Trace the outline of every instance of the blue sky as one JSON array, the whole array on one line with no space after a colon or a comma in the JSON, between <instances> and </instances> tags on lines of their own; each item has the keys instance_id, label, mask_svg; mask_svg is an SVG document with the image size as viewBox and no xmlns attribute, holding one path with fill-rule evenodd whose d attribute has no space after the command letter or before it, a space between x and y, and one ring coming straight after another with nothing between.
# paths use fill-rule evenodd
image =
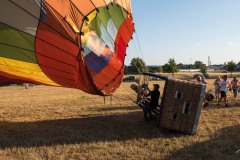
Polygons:
<instances>
[{"instance_id":1,"label":"blue sky","mask_svg":"<svg viewBox=\"0 0 240 160\"><path fill-rule=\"evenodd\" d=\"M166 64L169 58L174 58L177 63L189 64L193 63L197 60L207 64L208 56L211 56L211 64L221 64L232 60L236 62L240 61L240 0L132 0L132 7L136 31L127 51L127 55L126 64L129 64L132 58L137 56L143 58L147 65L161 65Z\"/></svg>"}]
</instances>

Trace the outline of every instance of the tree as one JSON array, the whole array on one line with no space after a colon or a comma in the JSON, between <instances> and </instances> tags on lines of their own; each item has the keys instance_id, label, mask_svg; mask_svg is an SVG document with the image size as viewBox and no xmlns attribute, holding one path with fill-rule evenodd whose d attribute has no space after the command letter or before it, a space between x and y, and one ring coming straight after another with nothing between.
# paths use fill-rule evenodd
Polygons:
<instances>
[{"instance_id":1,"label":"tree","mask_svg":"<svg viewBox=\"0 0 240 160\"><path fill-rule=\"evenodd\" d=\"M173 73L178 72L178 67L174 59L175 58L170 58L168 62L169 63L166 63L163 67L163 71L168 73L172 73L173 77L174 75L175 74Z\"/></svg>"},{"instance_id":2,"label":"tree","mask_svg":"<svg viewBox=\"0 0 240 160\"><path fill-rule=\"evenodd\" d=\"M148 66L149 72L162 72L162 67L160 66Z\"/></svg>"},{"instance_id":3,"label":"tree","mask_svg":"<svg viewBox=\"0 0 240 160\"><path fill-rule=\"evenodd\" d=\"M125 65L124 66L124 73L125 75L129 74L129 68L130 70L129 66Z\"/></svg>"},{"instance_id":4,"label":"tree","mask_svg":"<svg viewBox=\"0 0 240 160\"><path fill-rule=\"evenodd\" d=\"M178 72L178 68L176 63L174 59L175 58L170 58L168 62L170 66L170 74L171 72L174 77L174 73L177 72Z\"/></svg>"},{"instance_id":5,"label":"tree","mask_svg":"<svg viewBox=\"0 0 240 160\"><path fill-rule=\"evenodd\" d=\"M201 61L195 61L194 65L197 69L201 69L203 65L203 62Z\"/></svg>"},{"instance_id":6,"label":"tree","mask_svg":"<svg viewBox=\"0 0 240 160\"><path fill-rule=\"evenodd\" d=\"M205 64L204 64L203 63L200 67L200 72L204 74L205 72L206 74L207 68Z\"/></svg>"},{"instance_id":7,"label":"tree","mask_svg":"<svg viewBox=\"0 0 240 160\"><path fill-rule=\"evenodd\" d=\"M167 62L166 64L162 66L164 74L165 73L169 73L169 72L170 68L169 70L170 66Z\"/></svg>"},{"instance_id":8,"label":"tree","mask_svg":"<svg viewBox=\"0 0 240 160\"><path fill-rule=\"evenodd\" d=\"M129 68L130 66L129 72L132 74L138 74L138 73L146 71L147 67L145 63L142 59L138 57L136 58L134 57L131 61L130 65Z\"/></svg>"},{"instance_id":9,"label":"tree","mask_svg":"<svg viewBox=\"0 0 240 160\"><path fill-rule=\"evenodd\" d=\"M163 72L163 67L161 65L159 68L159 73Z\"/></svg>"},{"instance_id":10,"label":"tree","mask_svg":"<svg viewBox=\"0 0 240 160\"><path fill-rule=\"evenodd\" d=\"M178 69L196 69L195 65L191 64L184 64L180 63L177 65Z\"/></svg>"},{"instance_id":11,"label":"tree","mask_svg":"<svg viewBox=\"0 0 240 160\"><path fill-rule=\"evenodd\" d=\"M185 65L184 65L181 63L179 63L178 66L179 69L185 69L186 68Z\"/></svg>"},{"instance_id":12,"label":"tree","mask_svg":"<svg viewBox=\"0 0 240 160\"><path fill-rule=\"evenodd\" d=\"M227 71L231 72L231 78L232 76L232 72L236 71L237 65L232 59L231 61L227 62Z\"/></svg>"}]
</instances>

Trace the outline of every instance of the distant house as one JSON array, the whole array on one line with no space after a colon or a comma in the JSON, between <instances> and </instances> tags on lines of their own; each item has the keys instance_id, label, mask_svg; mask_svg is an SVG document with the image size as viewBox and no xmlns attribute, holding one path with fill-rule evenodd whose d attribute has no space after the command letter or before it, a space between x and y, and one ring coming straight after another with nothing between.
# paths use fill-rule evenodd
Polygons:
<instances>
[{"instance_id":1,"label":"distant house","mask_svg":"<svg viewBox=\"0 0 240 160\"><path fill-rule=\"evenodd\" d=\"M221 65L215 65L207 66L207 71L217 71L226 70L226 66L219 64Z\"/></svg>"},{"instance_id":2,"label":"distant house","mask_svg":"<svg viewBox=\"0 0 240 160\"><path fill-rule=\"evenodd\" d=\"M240 61L237 65L237 71L240 71Z\"/></svg>"},{"instance_id":3,"label":"distant house","mask_svg":"<svg viewBox=\"0 0 240 160\"><path fill-rule=\"evenodd\" d=\"M208 72L211 71L218 71L222 69L222 67L221 66L217 66L211 65L213 66L207 66L207 70Z\"/></svg>"}]
</instances>

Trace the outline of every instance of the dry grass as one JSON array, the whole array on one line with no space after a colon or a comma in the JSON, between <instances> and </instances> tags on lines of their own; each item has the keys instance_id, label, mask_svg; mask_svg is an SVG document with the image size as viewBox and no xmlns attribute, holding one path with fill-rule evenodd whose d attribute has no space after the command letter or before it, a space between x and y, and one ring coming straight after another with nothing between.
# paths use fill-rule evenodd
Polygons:
<instances>
[{"instance_id":1,"label":"dry grass","mask_svg":"<svg viewBox=\"0 0 240 160\"><path fill-rule=\"evenodd\" d=\"M11 159L84 159L192 159L240 159L240 153L236 154L236 151L240 149L240 95L238 101L234 102L231 93L229 101L232 107L215 107L215 101L212 102L210 107L202 110L198 131L196 135L192 136L157 128L154 121L144 123L142 111L135 105L131 102L130 98L135 98L135 95L129 88L130 83L123 83L111 102L110 97L106 97L105 105L103 97L95 96L86 94L78 90L72 89L43 86L36 86L32 88L26 89L20 86L0 87L0 94L0 160ZM209 80L209 84L213 82L213 80ZM163 87L163 81L159 82ZM210 84L208 89L213 88Z\"/></svg>"}]
</instances>

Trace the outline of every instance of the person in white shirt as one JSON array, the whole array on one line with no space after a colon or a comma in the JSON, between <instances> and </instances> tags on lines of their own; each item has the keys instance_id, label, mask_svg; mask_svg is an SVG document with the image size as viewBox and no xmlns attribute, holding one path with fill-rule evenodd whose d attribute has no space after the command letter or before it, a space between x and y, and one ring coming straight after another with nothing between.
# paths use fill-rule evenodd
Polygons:
<instances>
[{"instance_id":1,"label":"person in white shirt","mask_svg":"<svg viewBox=\"0 0 240 160\"><path fill-rule=\"evenodd\" d=\"M218 102L217 106L220 106L219 102L220 103L222 99L224 99L225 105L225 106L229 106L227 103L227 92L229 87L231 90L231 85L229 80L228 79L227 75L224 75L222 78L222 79L219 84L221 96Z\"/></svg>"}]
</instances>

